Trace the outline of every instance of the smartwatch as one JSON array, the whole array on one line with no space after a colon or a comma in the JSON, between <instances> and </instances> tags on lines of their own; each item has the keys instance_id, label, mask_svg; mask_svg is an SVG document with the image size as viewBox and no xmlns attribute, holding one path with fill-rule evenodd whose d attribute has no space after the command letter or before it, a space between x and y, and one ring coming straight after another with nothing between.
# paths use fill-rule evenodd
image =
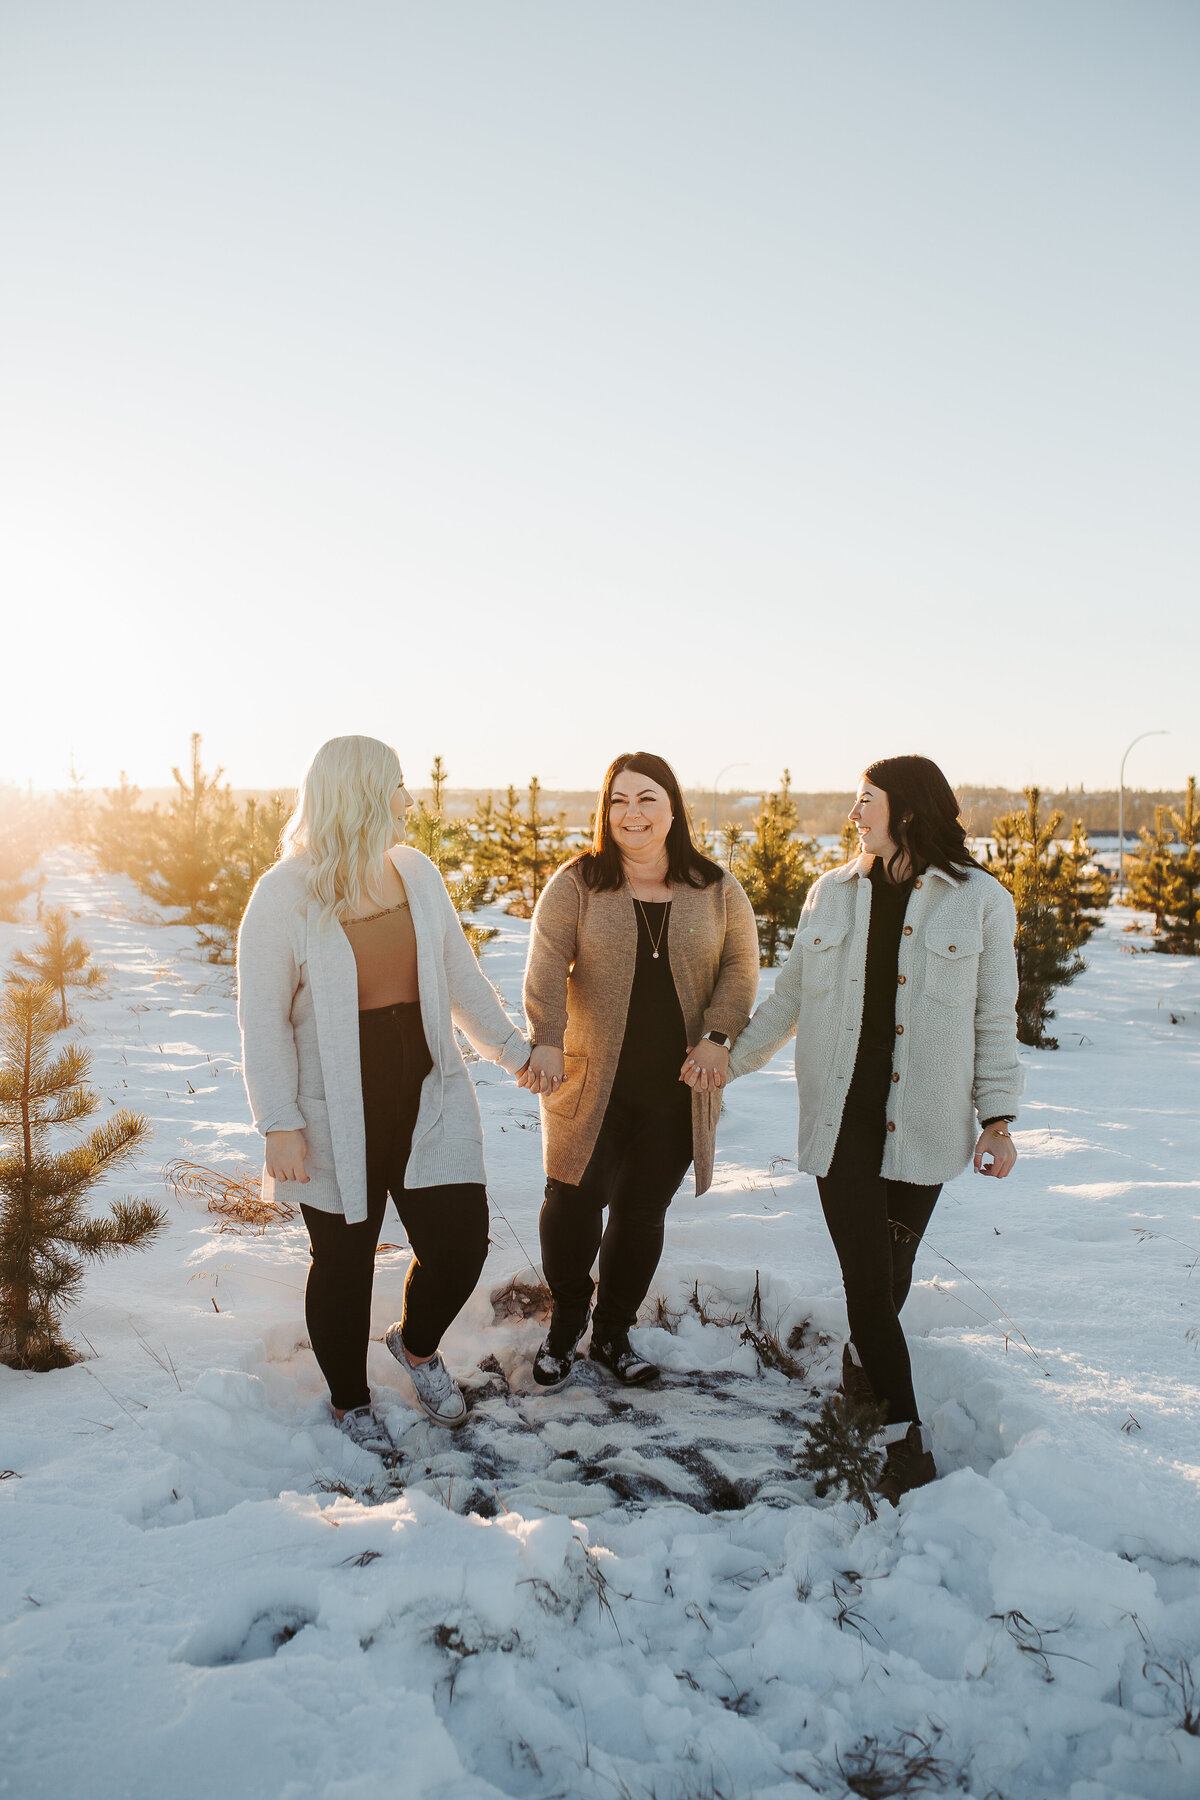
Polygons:
<instances>
[{"instance_id":1,"label":"smartwatch","mask_svg":"<svg viewBox=\"0 0 1200 1800\"><path fill-rule=\"evenodd\" d=\"M728 1050L731 1046L731 1039L727 1034L713 1029L705 1034L706 1040Z\"/></svg>"}]
</instances>

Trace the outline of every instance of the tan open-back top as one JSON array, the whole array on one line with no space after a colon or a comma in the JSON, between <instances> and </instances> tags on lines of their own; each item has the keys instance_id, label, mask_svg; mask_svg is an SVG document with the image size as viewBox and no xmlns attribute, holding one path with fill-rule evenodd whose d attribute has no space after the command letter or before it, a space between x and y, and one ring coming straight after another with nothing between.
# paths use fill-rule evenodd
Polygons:
<instances>
[{"instance_id":1,"label":"tan open-back top","mask_svg":"<svg viewBox=\"0 0 1200 1800\"><path fill-rule=\"evenodd\" d=\"M397 905L359 918L342 920L342 925L354 953L357 970L359 1011L417 1001L418 993L416 938L409 905L406 899Z\"/></svg>"}]
</instances>

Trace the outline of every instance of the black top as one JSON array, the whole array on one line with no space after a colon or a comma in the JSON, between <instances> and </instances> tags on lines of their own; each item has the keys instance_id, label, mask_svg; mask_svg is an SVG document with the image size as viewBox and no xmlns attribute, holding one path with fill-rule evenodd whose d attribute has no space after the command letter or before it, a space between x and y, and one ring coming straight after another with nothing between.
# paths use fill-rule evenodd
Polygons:
<instances>
[{"instance_id":1,"label":"black top","mask_svg":"<svg viewBox=\"0 0 1200 1800\"><path fill-rule=\"evenodd\" d=\"M869 875L872 887L864 988L863 1018L859 1049L887 1050L889 1061L894 1050L899 951L908 901L913 890L914 878L898 883L888 882L881 859L876 856Z\"/></svg>"},{"instance_id":2,"label":"black top","mask_svg":"<svg viewBox=\"0 0 1200 1800\"><path fill-rule=\"evenodd\" d=\"M640 903L634 900L638 934L637 957L624 1035L612 1091L644 1096L647 1092L675 1094L687 1046L686 1029L668 958L670 902ZM657 959L653 955L655 944L659 953Z\"/></svg>"}]
</instances>

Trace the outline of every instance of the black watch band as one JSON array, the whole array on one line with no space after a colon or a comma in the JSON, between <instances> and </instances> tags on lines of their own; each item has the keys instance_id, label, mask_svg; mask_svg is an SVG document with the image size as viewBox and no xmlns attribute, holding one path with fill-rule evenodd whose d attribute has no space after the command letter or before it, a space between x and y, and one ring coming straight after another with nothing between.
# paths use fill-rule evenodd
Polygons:
<instances>
[{"instance_id":1,"label":"black watch band","mask_svg":"<svg viewBox=\"0 0 1200 1800\"><path fill-rule=\"evenodd\" d=\"M730 1049L732 1041L728 1035L719 1031L714 1030L705 1033L706 1040L726 1049Z\"/></svg>"}]
</instances>

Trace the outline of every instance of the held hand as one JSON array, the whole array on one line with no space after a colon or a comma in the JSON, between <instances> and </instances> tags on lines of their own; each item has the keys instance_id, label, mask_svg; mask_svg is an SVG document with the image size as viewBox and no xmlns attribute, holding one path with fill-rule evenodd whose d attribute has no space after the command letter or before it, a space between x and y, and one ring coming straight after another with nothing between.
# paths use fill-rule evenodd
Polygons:
<instances>
[{"instance_id":1,"label":"held hand","mask_svg":"<svg viewBox=\"0 0 1200 1800\"><path fill-rule=\"evenodd\" d=\"M729 1059L729 1050L703 1037L698 1044L688 1050L679 1078L695 1091L708 1091L721 1088L726 1084Z\"/></svg>"},{"instance_id":2,"label":"held hand","mask_svg":"<svg viewBox=\"0 0 1200 1800\"><path fill-rule=\"evenodd\" d=\"M547 1046L537 1046L533 1050L526 1068L520 1080L522 1086L532 1093L553 1095L565 1080L565 1064L563 1050Z\"/></svg>"},{"instance_id":3,"label":"held hand","mask_svg":"<svg viewBox=\"0 0 1200 1800\"><path fill-rule=\"evenodd\" d=\"M984 1129L980 1134L974 1151L974 1167L976 1172L1002 1179L1010 1173L1017 1158L1016 1148L1010 1136L1007 1124L1002 1123ZM985 1167L983 1159L988 1154L992 1159L991 1164Z\"/></svg>"},{"instance_id":4,"label":"held hand","mask_svg":"<svg viewBox=\"0 0 1200 1800\"><path fill-rule=\"evenodd\" d=\"M310 1180L305 1169L307 1147L303 1130L281 1130L268 1132L266 1136L266 1171L275 1181L294 1181L305 1184Z\"/></svg>"}]
</instances>

